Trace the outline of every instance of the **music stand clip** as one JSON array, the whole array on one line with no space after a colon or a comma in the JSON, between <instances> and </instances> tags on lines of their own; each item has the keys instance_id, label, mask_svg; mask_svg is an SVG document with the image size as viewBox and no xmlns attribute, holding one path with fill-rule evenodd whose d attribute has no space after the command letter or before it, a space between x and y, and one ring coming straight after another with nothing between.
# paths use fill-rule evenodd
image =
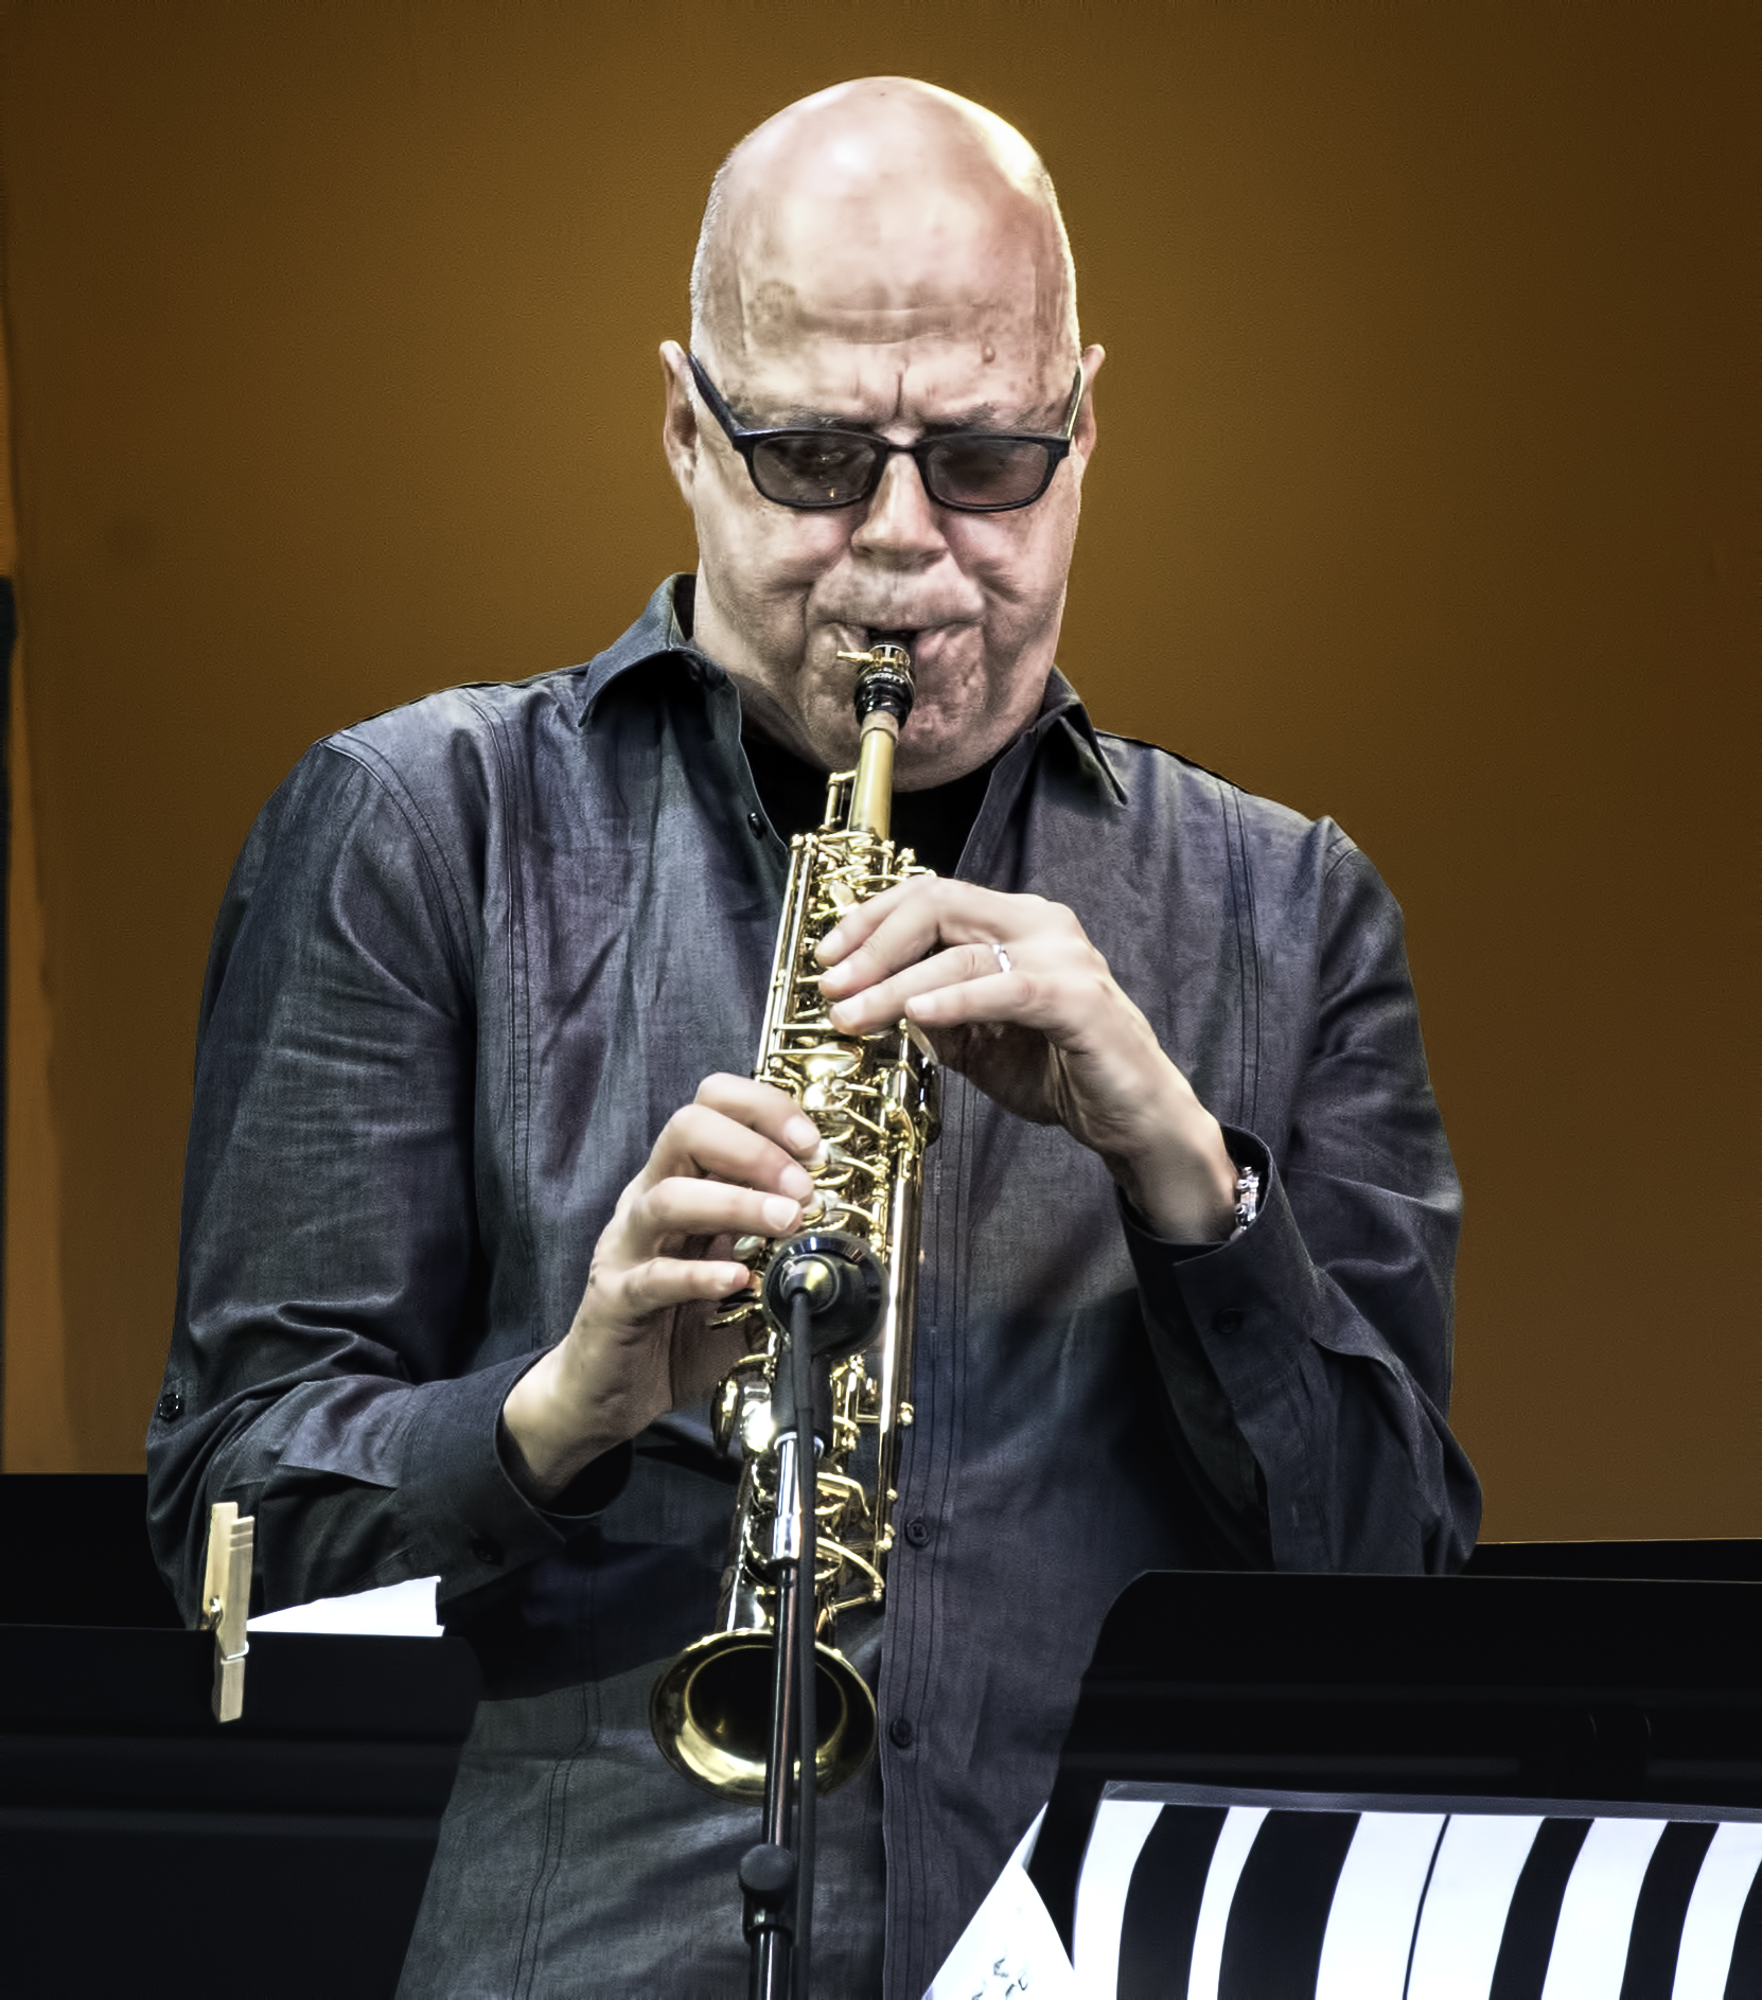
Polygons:
<instances>
[{"instance_id":1,"label":"music stand clip","mask_svg":"<svg viewBox=\"0 0 1762 2000\"><path fill-rule=\"evenodd\" d=\"M215 1634L215 1666L212 1703L215 1719L222 1724L240 1719L243 1707L245 1662L249 1649L247 1627L253 1558L254 1516L240 1517L236 1502L216 1502L211 1508L199 1627Z\"/></svg>"}]
</instances>

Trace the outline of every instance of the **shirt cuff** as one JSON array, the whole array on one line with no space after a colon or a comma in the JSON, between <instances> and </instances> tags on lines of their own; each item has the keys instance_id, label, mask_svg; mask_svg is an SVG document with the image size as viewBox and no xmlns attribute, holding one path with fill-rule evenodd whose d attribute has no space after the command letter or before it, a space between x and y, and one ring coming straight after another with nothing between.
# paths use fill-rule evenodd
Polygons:
<instances>
[{"instance_id":1,"label":"shirt cuff","mask_svg":"<svg viewBox=\"0 0 1762 2000\"><path fill-rule=\"evenodd\" d=\"M632 1469L633 1447L627 1442L599 1456L568 1485L549 1509L535 1506L517 1486L502 1460L498 1437L501 1412L511 1387L540 1357L531 1352L461 1378L426 1385L423 1413L412 1436L400 1491L416 1573L440 1575L439 1596L445 1600L487 1585L512 1570L553 1554L620 1495Z\"/></svg>"},{"instance_id":2,"label":"shirt cuff","mask_svg":"<svg viewBox=\"0 0 1762 2000\"><path fill-rule=\"evenodd\" d=\"M1163 1268L1226 1251L1238 1238L1191 1243L1179 1242L1156 1235L1145 1218L1121 1193L1118 1198L1129 1242L1142 1285L1146 1267ZM1270 1189L1273 1170L1269 1151L1255 1135L1232 1127L1221 1126L1226 1148L1237 1171L1249 1170L1257 1173L1263 1194ZM1252 1233L1253 1223L1242 1235Z\"/></svg>"},{"instance_id":3,"label":"shirt cuff","mask_svg":"<svg viewBox=\"0 0 1762 2000\"><path fill-rule=\"evenodd\" d=\"M1126 1206L1124 1216L1127 1240L1146 1305L1160 1317L1169 1309L1200 1332L1238 1346L1243 1338L1300 1322L1318 1281L1267 1146L1253 1134L1227 1125L1222 1129L1227 1149L1238 1168L1258 1172L1262 1196L1256 1219L1237 1235L1223 1242L1192 1245L1156 1237L1142 1217Z\"/></svg>"},{"instance_id":4,"label":"shirt cuff","mask_svg":"<svg viewBox=\"0 0 1762 2000\"><path fill-rule=\"evenodd\" d=\"M1237 1424L1263 1466L1270 1467L1292 1448L1289 1384L1305 1364L1322 1280L1311 1260L1268 1149L1254 1134L1225 1126L1226 1145L1238 1165L1261 1173L1261 1204L1254 1223L1225 1243L1195 1246L1170 1243L1152 1234L1141 1217L1126 1213L1125 1232L1147 1317L1176 1337L1196 1339L1215 1372Z\"/></svg>"}]
</instances>

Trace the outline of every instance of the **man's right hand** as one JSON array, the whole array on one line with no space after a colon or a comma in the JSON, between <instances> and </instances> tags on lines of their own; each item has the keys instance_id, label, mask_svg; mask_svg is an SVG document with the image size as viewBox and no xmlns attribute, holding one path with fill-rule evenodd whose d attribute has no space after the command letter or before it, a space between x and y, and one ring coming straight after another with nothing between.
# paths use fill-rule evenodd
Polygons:
<instances>
[{"instance_id":1,"label":"man's right hand","mask_svg":"<svg viewBox=\"0 0 1762 2000\"><path fill-rule=\"evenodd\" d=\"M822 1143L817 1129L785 1092L750 1079L720 1073L704 1080L693 1102L668 1119L643 1169L623 1191L594 1252L586 1291L566 1337L543 1355L511 1389L501 1412L512 1471L540 1504L554 1498L593 1458L642 1431L657 1415L704 1395L743 1351L738 1329L709 1330L717 1303L751 1284L751 1272L728 1253L739 1236L784 1237L798 1226Z\"/></svg>"}]
</instances>

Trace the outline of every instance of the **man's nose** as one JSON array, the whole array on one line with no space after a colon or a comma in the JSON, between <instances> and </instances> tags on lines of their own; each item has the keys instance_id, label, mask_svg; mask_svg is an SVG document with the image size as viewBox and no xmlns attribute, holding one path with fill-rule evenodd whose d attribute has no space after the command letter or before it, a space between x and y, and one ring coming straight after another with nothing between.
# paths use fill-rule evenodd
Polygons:
<instances>
[{"instance_id":1,"label":"man's nose","mask_svg":"<svg viewBox=\"0 0 1762 2000\"><path fill-rule=\"evenodd\" d=\"M914 459L904 452L890 455L879 486L852 537L852 547L876 560L898 567L916 566L934 560L946 550L946 543Z\"/></svg>"}]
</instances>

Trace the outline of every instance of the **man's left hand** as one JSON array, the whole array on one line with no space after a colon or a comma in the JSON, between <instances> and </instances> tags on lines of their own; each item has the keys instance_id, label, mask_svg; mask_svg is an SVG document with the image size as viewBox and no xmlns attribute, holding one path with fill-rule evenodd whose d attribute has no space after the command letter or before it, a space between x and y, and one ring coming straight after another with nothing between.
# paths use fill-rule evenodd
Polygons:
<instances>
[{"instance_id":1,"label":"man's left hand","mask_svg":"<svg viewBox=\"0 0 1762 2000\"><path fill-rule=\"evenodd\" d=\"M1187 1079L1163 1051L1142 1011L1123 992L1071 909L1036 896L1007 894L940 877L913 879L848 913L821 945L822 985L834 1026L844 1033L870 1034L905 1017L924 1032L943 1060L1008 1109L1035 1123L1058 1123L1100 1158L1156 1234L1177 1242L1223 1241L1233 1220L1235 1171L1217 1121L1201 1104Z\"/></svg>"}]
</instances>

